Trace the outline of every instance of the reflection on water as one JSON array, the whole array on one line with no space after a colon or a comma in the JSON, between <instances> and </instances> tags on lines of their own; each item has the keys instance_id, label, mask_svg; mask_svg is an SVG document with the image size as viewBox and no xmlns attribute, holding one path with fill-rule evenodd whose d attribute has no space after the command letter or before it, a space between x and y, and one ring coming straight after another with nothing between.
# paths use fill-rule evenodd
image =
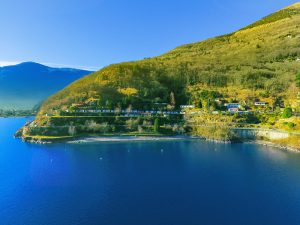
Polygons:
<instances>
[{"instance_id":1,"label":"reflection on water","mask_svg":"<svg viewBox=\"0 0 300 225\"><path fill-rule=\"evenodd\" d=\"M260 153L266 156L269 160L273 160L278 162L279 163L285 163L288 159L289 156L294 156L294 154L287 154L282 150L280 150L276 148L265 146L261 147L258 149L262 152Z\"/></svg>"}]
</instances>

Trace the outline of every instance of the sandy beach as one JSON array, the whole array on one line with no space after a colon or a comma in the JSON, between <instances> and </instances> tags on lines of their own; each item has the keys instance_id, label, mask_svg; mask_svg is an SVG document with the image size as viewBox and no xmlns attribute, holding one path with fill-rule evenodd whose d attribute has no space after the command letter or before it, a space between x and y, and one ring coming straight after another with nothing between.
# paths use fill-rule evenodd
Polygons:
<instances>
[{"instance_id":1,"label":"sandy beach","mask_svg":"<svg viewBox=\"0 0 300 225\"><path fill-rule=\"evenodd\" d=\"M181 140L198 139L202 139L198 137L194 137L181 135L179 136L164 136L160 137L150 136L122 136L102 137L89 137L67 142L68 143L76 144L81 143L85 143L104 142L123 142L142 141L162 141L171 140L169 141L176 140Z\"/></svg>"}]
</instances>

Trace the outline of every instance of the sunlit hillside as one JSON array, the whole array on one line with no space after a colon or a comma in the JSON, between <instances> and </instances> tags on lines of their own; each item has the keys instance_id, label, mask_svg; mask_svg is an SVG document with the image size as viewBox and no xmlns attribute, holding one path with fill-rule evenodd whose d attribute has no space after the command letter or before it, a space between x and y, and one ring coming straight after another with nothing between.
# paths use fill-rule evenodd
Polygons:
<instances>
[{"instance_id":1,"label":"sunlit hillside","mask_svg":"<svg viewBox=\"0 0 300 225\"><path fill-rule=\"evenodd\" d=\"M288 102L293 102L296 98L298 90L295 85L296 72L300 70L300 2L271 15L245 28L230 34L209 39L202 42L184 45L157 57L140 61L123 63L109 66L77 81L51 97L45 102L39 115L40 116L58 109L67 109L74 103L86 102L90 99L97 99L97 104L102 107L111 108L119 107L124 108L131 106L137 109L144 109L155 103L170 103L170 96L175 95L176 106L189 103L197 96L197 90L206 89L227 90L227 94L238 97L239 93L251 93L257 97L262 96L267 99L276 96L282 97Z\"/></svg>"}]
</instances>

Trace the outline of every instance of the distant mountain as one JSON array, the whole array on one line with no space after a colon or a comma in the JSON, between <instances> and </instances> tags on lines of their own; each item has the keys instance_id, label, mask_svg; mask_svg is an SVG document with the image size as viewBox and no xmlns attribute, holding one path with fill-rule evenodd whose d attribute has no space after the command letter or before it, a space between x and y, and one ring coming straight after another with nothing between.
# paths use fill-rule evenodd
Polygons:
<instances>
[{"instance_id":1,"label":"distant mountain","mask_svg":"<svg viewBox=\"0 0 300 225\"><path fill-rule=\"evenodd\" d=\"M16 65L0 67L0 109L30 109L39 104L48 97L74 81L92 72L89 71L67 68L52 68L33 62L27 62Z\"/></svg>"}]
</instances>

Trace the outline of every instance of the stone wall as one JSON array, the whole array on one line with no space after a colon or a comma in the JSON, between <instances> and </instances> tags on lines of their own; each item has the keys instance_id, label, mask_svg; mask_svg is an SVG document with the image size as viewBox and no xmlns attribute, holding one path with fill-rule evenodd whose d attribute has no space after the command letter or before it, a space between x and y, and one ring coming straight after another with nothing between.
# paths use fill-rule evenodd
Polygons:
<instances>
[{"instance_id":1,"label":"stone wall","mask_svg":"<svg viewBox=\"0 0 300 225\"><path fill-rule=\"evenodd\" d=\"M291 135L290 134L289 132L275 130L267 129L262 129L244 128L233 128L232 130L235 136L236 136L241 139L248 139L252 140L264 138L271 140L275 140L287 138Z\"/></svg>"}]
</instances>

